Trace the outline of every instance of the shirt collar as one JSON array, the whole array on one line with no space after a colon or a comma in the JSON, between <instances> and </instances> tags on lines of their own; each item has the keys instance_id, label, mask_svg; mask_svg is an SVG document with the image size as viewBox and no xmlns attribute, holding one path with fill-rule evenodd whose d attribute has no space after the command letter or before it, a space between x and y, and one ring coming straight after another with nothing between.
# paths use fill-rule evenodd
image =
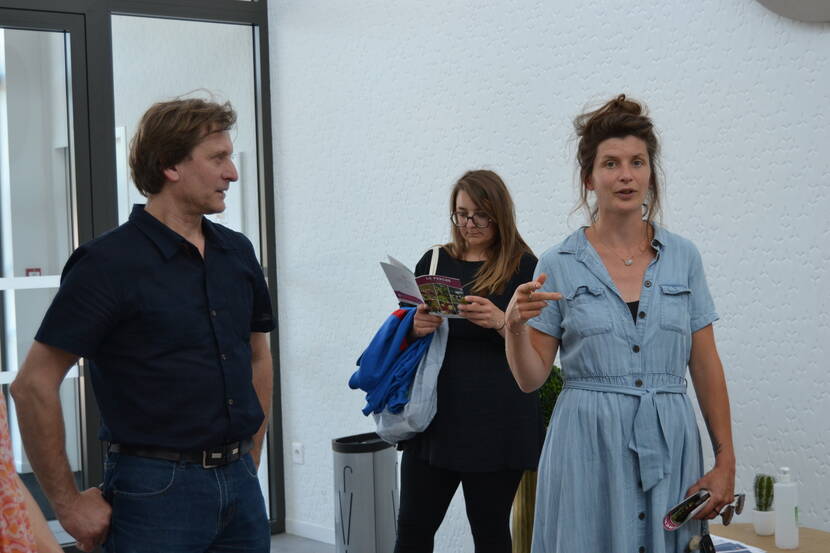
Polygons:
<instances>
[{"instance_id":1,"label":"shirt collar","mask_svg":"<svg viewBox=\"0 0 830 553\"><path fill-rule=\"evenodd\" d=\"M576 254L578 258L581 258L588 246L588 241L584 231L588 227L581 227L578 231L573 233L565 239L559 249L559 253L565 253ZM663 227L651 222L654 233L651 246L661 253L666 243L666 232Z\"/></svg>"},{"instance_id":2,"label":"shirt collar","mask_svg":"<svg viewBox=\"0 0 830 553\"><path fill-rule=\"evenodd\" d=\"M207 241L208 240L217 247L224 250L234 249L231 243L219 232L217 224L211 221L206 217L202 217L202 228Z\"/></svg>"},{"instance_id":3,"label":"shirt collar","mask_svg":"<svg viewBox=\"0 0 830 553\"><path fill-rule=\"evenodd\" d=\"M134 204L128 220L135 225L157 246L165 260L172 258L187 242L185 238L180 235L150 214L145 211L145 204ZM206 241L219 248L226 250L231 248L228 242L217 230L215 224L203 217L202 226Z\"/></svg>"}]
</instances>

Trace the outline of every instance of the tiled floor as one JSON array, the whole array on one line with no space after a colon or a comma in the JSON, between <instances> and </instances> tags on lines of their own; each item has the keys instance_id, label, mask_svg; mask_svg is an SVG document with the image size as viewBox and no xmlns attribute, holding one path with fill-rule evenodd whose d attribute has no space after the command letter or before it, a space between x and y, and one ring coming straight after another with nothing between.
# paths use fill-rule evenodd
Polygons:
<instances>
[{"instance_id":1,"label":"tiled floor","mask_svg":"<svg viewBox=\"0 0 830 553\"><path fill-rule=\"evenodd\" d=\"M287 534L279 534L272 537L271 553L334 553L335 549L334 545L319 542Z\"/></svg>"}]
</instances>

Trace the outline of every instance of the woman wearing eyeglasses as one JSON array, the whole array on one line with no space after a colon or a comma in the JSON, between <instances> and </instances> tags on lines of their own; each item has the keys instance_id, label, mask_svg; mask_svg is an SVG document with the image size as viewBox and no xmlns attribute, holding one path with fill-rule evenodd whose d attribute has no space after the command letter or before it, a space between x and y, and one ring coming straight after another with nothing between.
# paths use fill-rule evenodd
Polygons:
<instances>
[{"instance_id":1,"label":"woman wearing eyeglasses","mask_svg":"<svg viewBox=\"0 0 830 553\"><path fill-rule=\"evenodd\" d=\"M595 111L581 115L576 121L582 207L588 208L590 223L541 255L534 280L518 287L507 312L507 357L519 387L534 391L543 383L558 351L565 381L552 418L540 462L532 552L537 553L590 553L603 552L654 553L685 552L692 536L705 534L705 523L733 500L735 469L728 394L711 324L718 318L707 284L699 252L691 242L654 223L660 211L661 190L658 178L659 145L651 123L640 104L621 95ZM662 519L670 508L699 489L707 489L712 496L694 519L673 532L664 531ZM716 456L714 468L704 474L700 438L685 379L687 365Z\"/></svg>"},{"instance_id":2,"label":"woman wearing eyeglasses","mask_svg":"<svg viewBox=\"0 0 830 553\"><path fill-rule=\"evenodd\" d=\"M401 499L395 553L432 553L434 536L460 483L477 553L510 553L509 512L523 470L536 468L543 437L538 395L522 393L513 378L504 355L505 309L518 284L531 280L536 259L516 229L513 202L501 178L492 171L479 170L466 173L455 185L450 196L452 240L440 249L437 274L461 279L468 303L459 307L464 319L449 319L449 337L437 387L438 411L427 430L405 444L401 465ZM424 305L419 307L413 322L412 339L434 332L443 319L428 314ZM428 273L431 251L417 263L416 274Z\"/></svg>"}]
</instances>

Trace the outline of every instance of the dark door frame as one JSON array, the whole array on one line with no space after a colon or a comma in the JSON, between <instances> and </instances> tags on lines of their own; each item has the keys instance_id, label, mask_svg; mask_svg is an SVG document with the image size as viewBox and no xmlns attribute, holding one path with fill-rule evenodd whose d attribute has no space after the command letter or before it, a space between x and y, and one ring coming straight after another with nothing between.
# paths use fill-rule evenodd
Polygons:
<instances>
[{"instance_id":1,"label":"dark door frame","mask_svg":"<svg viewBox=\"0 0 830 553\"><path fill-rule=\"evenodd\" d=\"M254 36L256 132L257 136L259 213L262 263L268 282L274 311L278 310L270 92L267 0L248 1L238 0L0 0L0 27L69 32L75 162L76 218L80 244L117 226L117 201L115 148L112 136L115 128L111 20L111 15L127 15L249 25ZM279 352L279 328L271 332L271 349L274 371L274 382L268 444L269 500L272 533L285 532L285 498ZM103 450L97 436L100 419L90 382L81 366L81 431L85 485L94 486L103 480Z\"/></svg>"}]
</instances>

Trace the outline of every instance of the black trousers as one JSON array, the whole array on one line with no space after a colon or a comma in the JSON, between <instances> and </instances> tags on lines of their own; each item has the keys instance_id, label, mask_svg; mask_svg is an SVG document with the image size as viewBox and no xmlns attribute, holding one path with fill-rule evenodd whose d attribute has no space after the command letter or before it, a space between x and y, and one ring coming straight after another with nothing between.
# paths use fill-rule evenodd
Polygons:
<instances>
[{"instance_id":1,"label":"black trousers","mask_svg":"<svg viewBox=\"0 0 830 553\"><path fill-rule=\"evenodd\" d=\"M401 463L401 494L398 524L398 534L395 553L433 553L434 536L442 521L459 484L462 484L467 514L475 545L475 553L510 553L512 546L509 525L509 516L514 498L523 470L508 470L493 472L457 472L431 466L409 451L404 451Z\"/></svg>"}]
</instances>

